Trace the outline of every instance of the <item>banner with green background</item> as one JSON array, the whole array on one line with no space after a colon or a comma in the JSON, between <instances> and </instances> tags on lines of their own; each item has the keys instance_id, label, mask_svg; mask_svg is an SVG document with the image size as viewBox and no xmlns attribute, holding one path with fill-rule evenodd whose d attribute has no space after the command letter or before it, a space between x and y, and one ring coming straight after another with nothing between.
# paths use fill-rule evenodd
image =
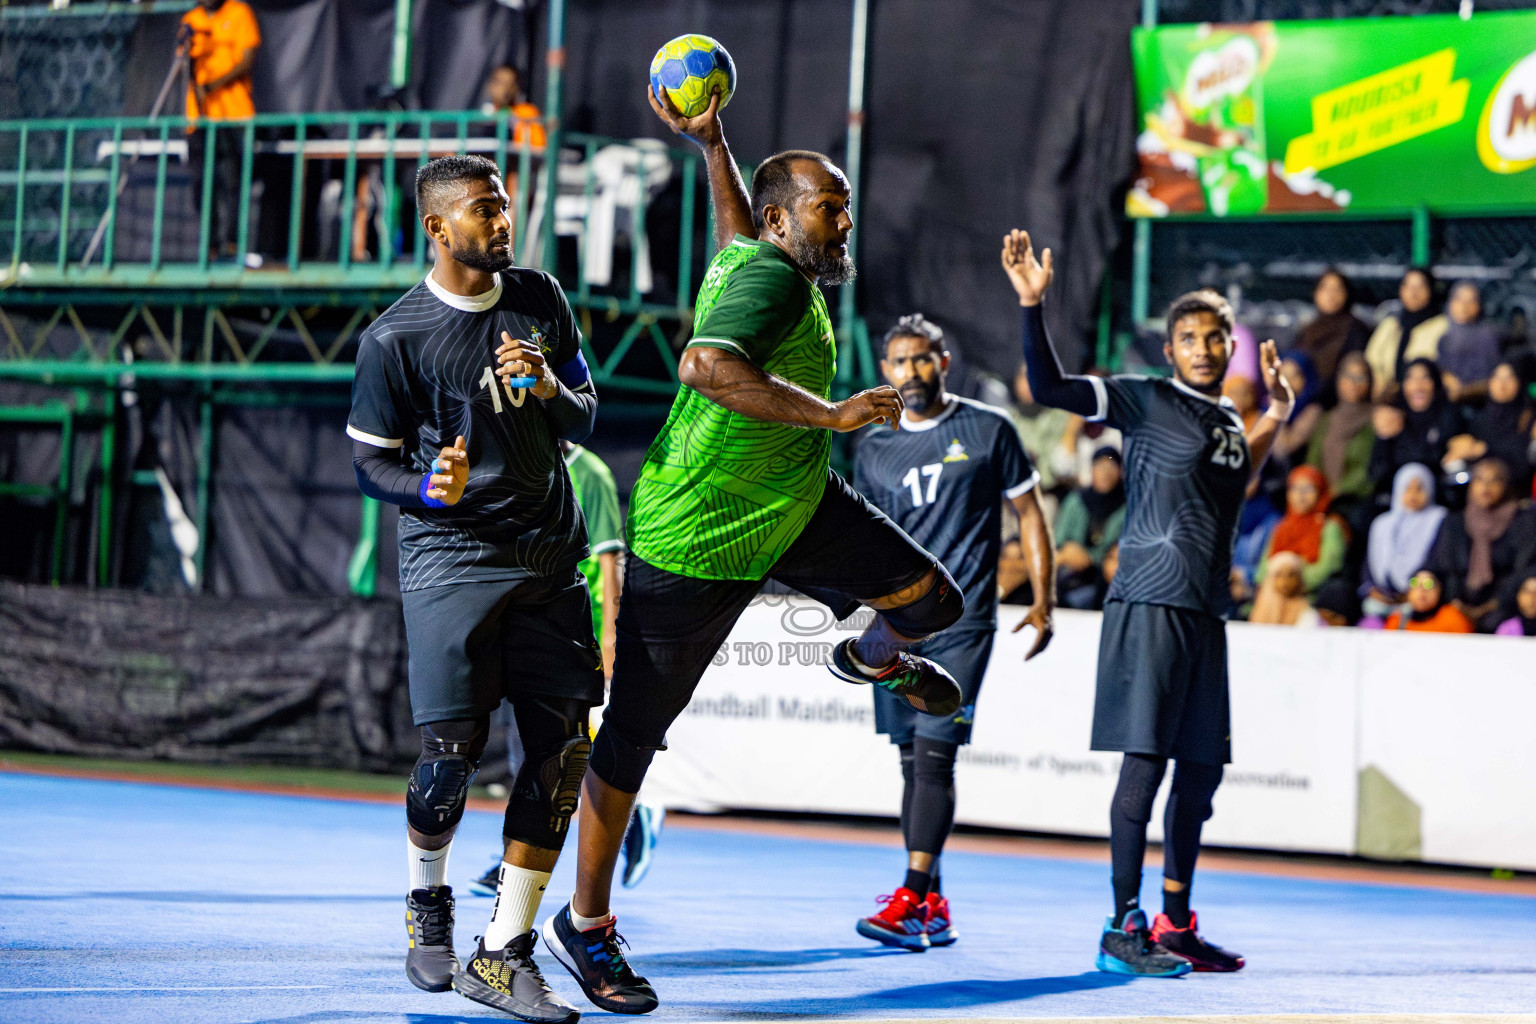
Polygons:
<instances>
[{"instance_id":1,"label":"banner with green background","mask_svg":"<svg viewBox=\"0 0 1536 1024\"><path fill-rule=\"evenodd\" d=\"M1137 179L1127 198L1127 213L1137 217L1220 216L1333 213L1403 215L1421 206L1438 213L1536 213L1536 11L1481 13L1465 20L1453 15L1216 25L1182 25L1136 30L1133 36L1139 126Z\"/></svg>"}]
</instances>

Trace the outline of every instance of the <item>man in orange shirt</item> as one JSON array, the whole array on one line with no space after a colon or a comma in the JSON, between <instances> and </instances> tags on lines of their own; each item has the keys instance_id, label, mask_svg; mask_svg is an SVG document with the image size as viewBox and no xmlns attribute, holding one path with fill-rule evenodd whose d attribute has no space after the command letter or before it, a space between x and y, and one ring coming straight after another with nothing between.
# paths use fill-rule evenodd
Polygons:
<instances>
[{"instance_id":1,"label":"man in orange shirt","mask_svg":"<svg viewBox=\"0 0 1536 1024\"><path fill-rule=\"evenodd\" d=\"M250 78L261 35L252 8L242 0L202 0L182 18L182 40L191 63L191 80L185 104L189 123L189 168L197 211L201 211L208 130L196 126L200 120L218 121L247 119L255 115ZM214 183L209 242L216 256L237 256L235 234L238 209L241 139L234 130L216 132L214 156Z\"/></svg>"},{"instance_id":2,"label":"man in orange shirt","mask_svg":"<svg viewBox=\"0 0 1536 1024\"><path fill-rule=\"evenodd\" d=\"M511 138L515 147L526 143L539 150L545 145L546 136L539 109L524 98L520 74L516 67L509 64L496 67L488 76L482 89L485 99L482 109L484 114L508 116L512 121Z\"/></svg>"}]
</instances>

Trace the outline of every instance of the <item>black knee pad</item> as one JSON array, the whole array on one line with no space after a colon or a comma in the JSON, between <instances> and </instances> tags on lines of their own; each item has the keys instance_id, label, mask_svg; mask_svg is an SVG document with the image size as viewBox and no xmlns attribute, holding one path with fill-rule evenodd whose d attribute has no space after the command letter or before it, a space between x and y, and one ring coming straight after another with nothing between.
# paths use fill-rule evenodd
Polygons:
<instances>
[{"instance_id":1,"label":"black knee pad","mask_svg":"<svg viewBox=\"0 0 1536 1024\"><path fill-rule=\"evenodd\" d=\"M965 607L963 594L948 571L941 565L936 565L937 573L933 584L923 596L904 606L879 612L901 636L915 640L924 639L949 627L961 618Z\"/></svg>"},{"instance_id":2,"label":"black knee pad","mask_svg":"<svg viewBox=\"0 0 1536 1024\"><path fill-rule=\"evenodd\" d=\"M914 778L923 782L948 788L953 788L955 764L959 747L955 743L918 736L914 745Z\"/></svg>"},{"instance_id":3,"label":"black knee pad","mask_svg":"<svg viewBox=\"0 0 1536 1024\"><path fill-rule=\"evenodd\" d=\"M910 786L914 780L916 755L915 750L915 742L909 742L898 745L901 771L906 785Z\"/></svg>"},{"instance_id":4,"label":"black knee pad","mask_svg":"<svg viewBox=\"0 0 1536 1024\"><path fill-rule=\"evenodd\" d=\"M513 784L504 821L504 838L548 850L561 850L577 807L582 780L587 769L591 746L587 730L589 707L585 702L550 698L524 698L513 702L514 712L525 756Z\"/></svg>"},{"instance_id":5,"label":"black knee pad","mask_svg":"<svg viewBox=\"0 0 1536 1024\"><path fill-rule=\"evenodd\" d=\"M407 820L411 828L421 835L438 836L451 832L462 818L468 789L475 775L489 736L489 715L478 719L457 719L429 723L420 727L422 751L411 774L407 794Z\"/></svg>"},{"instance_id":6,"label":"black knee pad","mask_svg":"<svg viewBox=\"0 0 1536 1024\"><path fill-rule=\"evenodd\" d=\"M658 746L644 746L629 740L611 725L605 716L604 723L598 732L593 745L590 766L594 774L606 784L619 791L631 794L638 794L646 773L656 753L667 748L664 741Z\"/></svg>"},{"instance_id":7,"label":"black knee pad","mask_svg":"<svg viewBox=\"0 0 1536 1024\"><path fill-rule=\"evenodd\" d=\"M1173 779L1171 784L1169 813L1191 820L1206 821L1213 815L1213 797L1222 779L1224 772L1223 766L1180 761L1176 763Z\"/></svg>"},{"instance_id":8,"label":"black knee pad","mask_svg":"<svg viewBox=\"0 0 1536 1024\"><path fill-rule=\"evenodd\" d=\"M1166 769L1166 758L1126 753L1122 762L1121 770L1114 797L1114 809L1126 819L1139 825L1146 825L1150 820L1152 808Z\"/></svg>"}]
</instances>

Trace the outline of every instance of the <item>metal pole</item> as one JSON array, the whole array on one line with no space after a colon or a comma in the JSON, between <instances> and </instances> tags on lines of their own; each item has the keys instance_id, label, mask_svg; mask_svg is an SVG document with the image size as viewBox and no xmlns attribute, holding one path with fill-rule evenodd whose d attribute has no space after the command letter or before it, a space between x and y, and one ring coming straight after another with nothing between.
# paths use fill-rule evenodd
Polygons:
<instances>
[{"instance_id":1,"label":"metal pole","mask_svg":"<svg viewBox=\"0 0 1536 1024\"><path fill-rule=\"evenodd\" d=\"M396 0L395 9L395 25L392 49L391 72L391 85L396 90L404 88L408 83L410 74L411 54L412 0Z\"/></svg>"},{"instance_id":2,"label":"metal pole","mask_svg":"<svg viewBox=\"0 0 1536 1024\"><path fill-rule=\"evenodd\" d=\"M547 76L544 115L546 127L546 143L541 173L545 176L544 206L540 245L542 268L553 274L557 271L558 257L555 229L555 208L558 189L558 171L563 109L563 69L566 55L564 43L565 0L551 0L549 7L548 44L546 58L546 72Z\"/></svg>"},{"instance_id":3,"label":"metal pole","mask_svg":"<svg viewBox=\"0 0 1536 1024\"><path fill-rule=\"evenodd\" d=\"M1131 308L1133 330L1137 329L1147 320L1149 311L1152 233L1152 222L1144 217L1135 219L1133 241L1133 270ZM1148 29L1155 28L1158 20L1158 0L1142 0L1142 27Z\"/></svg>"},{"instance_id":4,"label":"metal pole","mask_svg":"<svg viewBox=\"0 0 1536 1024\"><path fill-rule=\"evenodd\" d=\"M855 224L848 241L849 257L857 259L858 220L862 215L858 202L861 180L862 138L865 115L865 84L868 54L868 32L869 0L854 0L850 63L848 112L847 117L846 172L849 184ZM839 334L843 344L853 345L855 339L856 303L855 289L850 283L842 287L839 297ZM843 361L845 379L852 379L853 366L850 351ZM871 367L858 367L867 376Z\"/></svg>"}]
</instances>

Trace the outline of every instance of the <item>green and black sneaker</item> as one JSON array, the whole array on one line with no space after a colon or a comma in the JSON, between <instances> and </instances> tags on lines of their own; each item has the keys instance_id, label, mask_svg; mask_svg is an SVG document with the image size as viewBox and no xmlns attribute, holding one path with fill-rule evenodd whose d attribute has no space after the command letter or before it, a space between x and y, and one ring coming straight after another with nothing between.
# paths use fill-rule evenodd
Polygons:
<instances>
[{"instance_id":1,"label":"green and black sneaker","mask_svg":"<svg viewBox=\"0 0 1536 1024\"><path fill-rule=\"evenodd\" d=\"M891 664L876 672L868 672L858 667L850 654L855 638L849 638L834 647L828 666L834 676L850 683L879 685L901 698L918 711L933 716L951 716L960 708L963 698L960 688L949 672L932 660L904 651L899 653Z\"/></svg>"},{"instance_id":2,"label":"green and black sneaker","mask_svg":"<svg viewBox=\"0 0 1536 1024\"><path fill-rule=\"evenodd\" d=\"M509 1014L520 1020L537 1024L569 1024L579 1019L578 1011L550 989L532 955L537 935L531 930L515 939L503 950L486 951L483 938L478 940L476 952L467 964L453 979L453 988L467 998Z\"/></svg>"}]
</instances>

